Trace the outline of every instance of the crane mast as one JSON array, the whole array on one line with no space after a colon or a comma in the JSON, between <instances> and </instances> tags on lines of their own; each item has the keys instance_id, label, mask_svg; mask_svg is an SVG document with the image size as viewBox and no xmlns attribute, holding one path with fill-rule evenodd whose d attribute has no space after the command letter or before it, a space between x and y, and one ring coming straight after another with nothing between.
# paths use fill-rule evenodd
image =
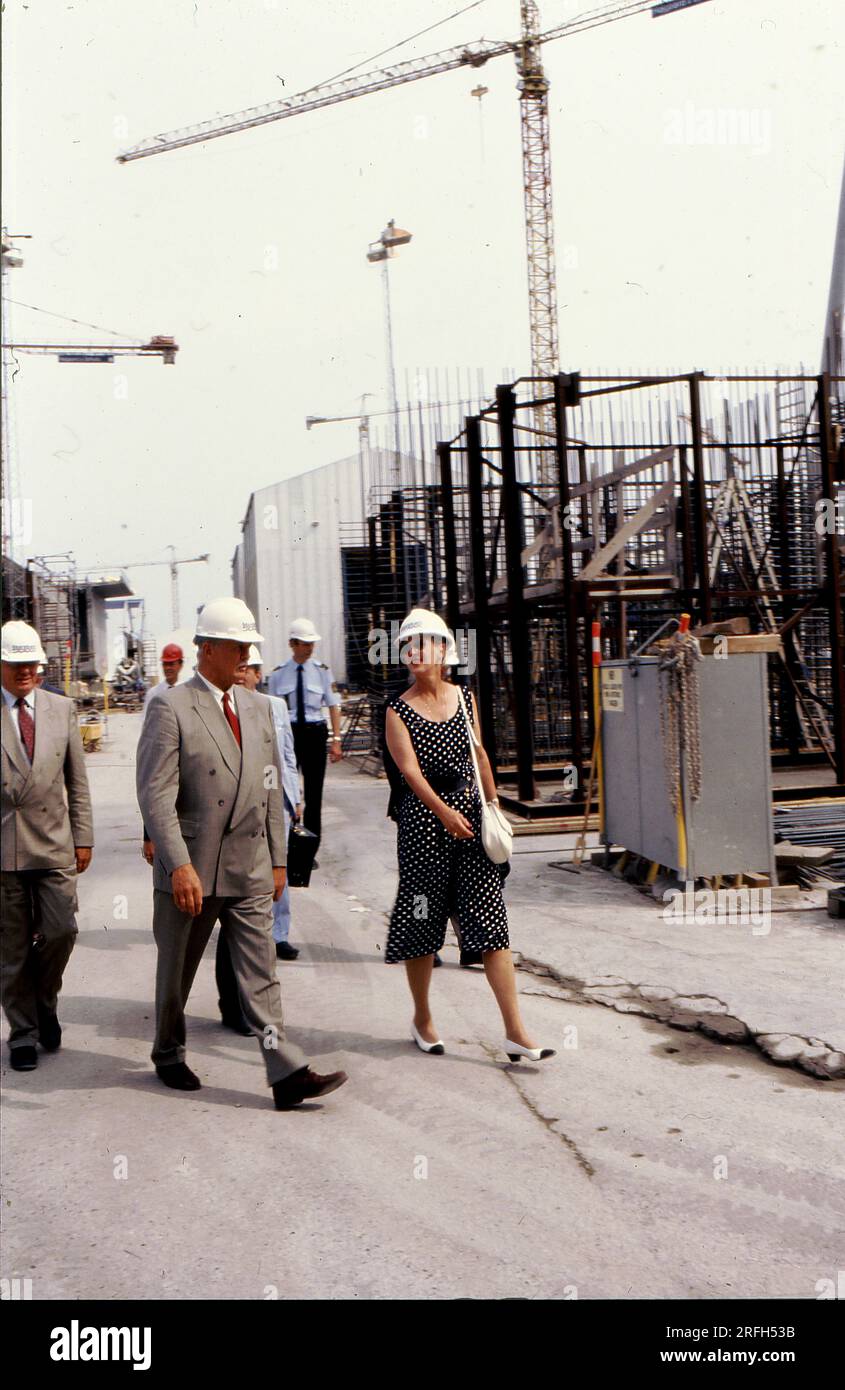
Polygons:
<instances>
[{"instance_id":1,"label":"crane mast","mask_svg":"<svg viewBox=\"0 0 845 1390\"><path fill-rule=\"evenodd\" d=\"M549 84L542 65L538 8L534 0L521 0L522 40L516 52L520 99L523 181L532 376L549 377L560 369L559 351L548 102ZM555 458L549 446L555 434L551 408L539 406L535 412L538 448L537 483L554 484L555 476Z\"/></svg>"},{"instance_id":2,"label":"crane mast","mask_svg":"<svg viewBox=\"0 0 845 1390\"><path fill-rule=\"evenodd\" d=\"M517 52L521 116L524 205L533 375L552 375L559 367L558 332L548 102L549 84L543 69L539 44L539 14L534 0L522 0L521 9L523 38Z\"/></svg>"}]
</instances>

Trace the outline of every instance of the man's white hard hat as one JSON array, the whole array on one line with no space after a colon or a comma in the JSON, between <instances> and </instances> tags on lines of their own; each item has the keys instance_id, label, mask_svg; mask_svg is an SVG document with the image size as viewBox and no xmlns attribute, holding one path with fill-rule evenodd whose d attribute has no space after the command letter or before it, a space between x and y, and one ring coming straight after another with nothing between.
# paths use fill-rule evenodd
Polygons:
<instances>
[{"instance_id":1,"label":"man's white hard hat","mask_svg":"<svg viewBox=\"0 0 845 1390\"><path fill-rule=\"evenodd\" d=\"M427 635L443 639L446 644L444 664L451 666L460 665L460 660L453 637L445 621L433 611L415 607L402 622L397 639L400 645L411 638Z\"/></svg>"},{"instance_id":2,"label":"man's white hard hat","mask_svg":"<svg viewBox=\"0 0 845 1390\"><path fill-rule=\"evenodd\" d=\"M250 647L246 664L249 666L263 666L261 654L258 648L254 643Z\"/></svg>"},{"instance_id":3,"label":"man's white hard hat","mask_svg":"<svg viewBox=\"0 0 845 1390\"><path fill-rule=\"evenodd\" d=\"M289 638L295 640L308 643L316 642L321 640L320 635L316 630L310 619L303 617L292 620L290 625Z\"/></svg>"},{"instance_id":4,"label":"man's white hard hat","mask_svg":"<svg viewBox=\"0 0 845 1390\"><path fill-rule=\"evenodd\" d=\"M206 604L198 615L195 633L195 640L203 638L214 638L248 644L259 643L264 639L257 631L254 616L242 600L234 597L228 597L213 600Z\"/></svg>"},{"instance_id":5,"label":"man's white hard hat","mask_svg":"<svg viewBox=\"0 0 845 1390\"><path fill-rule=\"evenodd\" d=\"M36 630L28 624L20 620L10 620L3 624L0 633L0 643L2 660L9 663L47 663L47 658Z\"/></svg>"}]
</instances>

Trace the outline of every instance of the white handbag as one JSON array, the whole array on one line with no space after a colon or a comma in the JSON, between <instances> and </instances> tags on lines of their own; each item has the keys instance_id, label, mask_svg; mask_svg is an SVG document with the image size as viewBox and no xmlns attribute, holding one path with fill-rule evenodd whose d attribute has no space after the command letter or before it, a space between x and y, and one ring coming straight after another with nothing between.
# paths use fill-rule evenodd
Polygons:
<instances>
[{"instance_id":1,"label":"white handbag","mask_svg":"<svg viewBox=\"0 0 845 1390\"><path fill-rule=\"evenodd\" d=\"M481 828L481 835L483 847L489 858L495 863L500 864L509 861L513 852L513 830L505 815L493 801L485 801L475 747L481 743L469 718L462 688L458 685L458 690L467 730L475 777L482 803Z\"/></svg>"}]
</instances>

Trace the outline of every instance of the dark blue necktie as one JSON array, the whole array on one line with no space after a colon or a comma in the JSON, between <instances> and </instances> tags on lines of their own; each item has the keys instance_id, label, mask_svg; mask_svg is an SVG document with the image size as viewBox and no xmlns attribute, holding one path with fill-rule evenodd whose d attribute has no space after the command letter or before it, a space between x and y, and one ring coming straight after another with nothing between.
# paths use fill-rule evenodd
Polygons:
<instances>
[{"instance_id":1,"label":"dark blue necktie","mask_svg":"<svg viewBox=\"0 0 845 1390\"><path fill-rule=\"evenodd\" d=\"M297 714L294 722L298 724L303 724L306 722L304 700L304 688L303 667L303 663L298 663L297 676Z\"/></svg>"}]
</instances>

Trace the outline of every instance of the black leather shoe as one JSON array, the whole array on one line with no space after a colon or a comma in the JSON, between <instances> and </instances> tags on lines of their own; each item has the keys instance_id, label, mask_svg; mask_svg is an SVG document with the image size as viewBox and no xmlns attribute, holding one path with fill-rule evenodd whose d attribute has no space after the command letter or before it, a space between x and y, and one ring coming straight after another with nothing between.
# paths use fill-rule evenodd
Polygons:
<instances>
[{"instance_id":1,"label":"black leather shoe","mask_svg":"<svg viewBox=\"0 0 845 1390\"><path fill-rule=\"evenodd\" d=\"M244 1017L235 1018L228 1016L221 1016L221 1024L226 1028L242 1036L253 1036L253 1031Z\"/></svg>"},{"instance_id":2,"label":"black leather shoe","mask_svg":"<svg viewBox=\"0 0 845 1390\"><path fill-rule=\"evenodd\" d=\"M326 1075L319 1075L306 1066L272 1086L275 1106L276 1110L290 1110L304 1101L321 1097L339 1088L348 1080L348 1075L342 1071Z\"/></svg>"},{"instance_id":3,"label":"black leather shoe","mask_svg":"<svg viewBox=\"0 0 845 1390\"><path fill-rule=\"evenodd\" d=\"M53 1052L61 1048L62 1030L55 1013L44 1008L39 1004L37 1008L39 1031L39 1040L43 1049L49 1052Z\"/></svg>"},{"instance_id":4,"label":"black leather shoe","mask_svg":"<svg viewBox=\"0 0 845 1390\"><path fill-rule=\"evenodd\" d=\"M465 968L476 966L483 966L483 957L481 951L467 951L461 950L460 955L460 965Z\"/></svg>"},{"instance_id":5,"label":"black leather shoe","mask_svg":"<svg viewBox=\"0 0 845 1390\"><path fill-rule=\"evenodd\" d=\"M10 1049L10 1064L13 1070L20 1071L31 1071L36 1069L38 1064L37 1050L34 1046L26 1045Z\"/></svg>"},{"instance_id":6,"label":"black leather shoe","mask_svg":"<svg viewBox=\"0 0 845 1390\"><path fill-rule=\"evenodd\" d=\"M299 948L292 947L288 941L276 942L276 955L278 959L287 960L293 960L297 958L299 954Z\"/></svg>"},{"instance_id":7,"label":"black leather shoe","mask_svg":"<svg viewBox=\"0 0 845 1390\"><path fill-rule=\"evenodd\" d=\"M156 1075L169 1087L185 1091L197 1090L201 1088L201 1082L185 1063L175 1063L164 1066L156 1066Z\"/></svg>"}]
</instances>

